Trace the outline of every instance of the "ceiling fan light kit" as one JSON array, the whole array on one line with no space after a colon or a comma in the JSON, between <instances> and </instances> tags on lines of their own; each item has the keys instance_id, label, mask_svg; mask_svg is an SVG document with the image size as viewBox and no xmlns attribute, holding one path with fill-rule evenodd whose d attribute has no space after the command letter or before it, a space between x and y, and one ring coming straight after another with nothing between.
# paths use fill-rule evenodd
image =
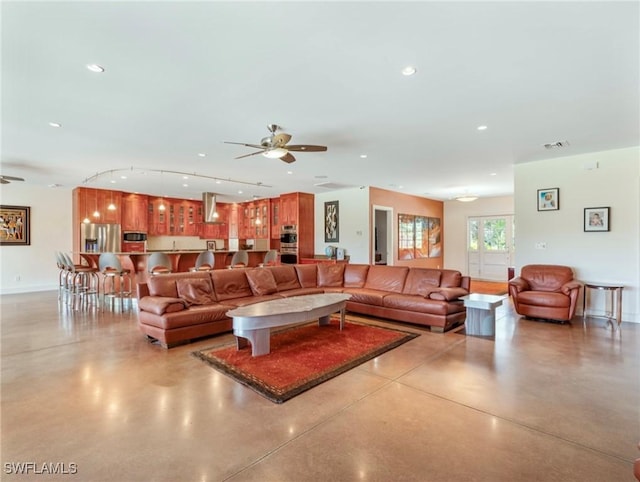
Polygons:
<instances>
[{"instance_id":1,"label":"ceiling fan light kit","mask_svg":"<svg viewBox=\"0 0 640 482\"><path fill-rule=\"evenodd\" d=\"M243 143L227 141L224 143L240 145L257 149L261 149L255 152L236 157L238 159L255 155L261 154L265 157L272 159L280 159L287 163L295 162L296 158L289 151L310 152L323 152L327 150L327 146L311 145L287 145L291 139L292 135L282 132L277 132L282 128L275 124L269 124L267 127L271 135L261 139L260 144Z\"/></svg>"}]
</instances>

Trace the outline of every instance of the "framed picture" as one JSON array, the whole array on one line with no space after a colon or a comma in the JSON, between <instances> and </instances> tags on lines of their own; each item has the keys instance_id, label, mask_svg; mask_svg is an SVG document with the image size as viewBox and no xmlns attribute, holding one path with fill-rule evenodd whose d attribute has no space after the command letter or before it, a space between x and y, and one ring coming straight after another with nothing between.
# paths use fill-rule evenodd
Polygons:
<instances>
[{"instance_id":1,"label":"framed picture","mask_svg":"<svg viewBox=\"0 0 640 482\"><path fill-rule=\"evenodd\" d=\"M610 226L609 217L610 209L609 207L593 207L584 209L584 232L605 231L610 231Z\"/></svg>"},{"instance_id":2,"label":"framed picture","mask_svg":"<svg viewBox=\"0 0 640 482\"><path fill-rule=\"evenodd\" d=\"M559 188L551 188L549 189L541 189L537 191L537 211L544 211L559 210Z\"/></svg>"},{"instance_id":3,"label":"framed picture","mask_svg":"<svg viewBox=\"0 0 640 482\"><path fill-rule=\"evenodd\" d=\"M324 202L325 235L324 238L325 242L339 242L339 202L337 201Z\"/></svg>"},{"instance_id":4,"label":"framed picture","mask_svg":"<svg viewBox=\"0 0 640 482\"><path fill-rule=\"evenodd\" d=\"M212 240L213 241L207 241L207 250L210 251L215 251L216 249L216 242Z\"/></svg>"},{"instance_id":5,"label":"framed picture","mask_svg":"<svg viewBox=\"0 0 640 482\"><path fill-rule=\"evenodd\" d=\"M30 245L30 207L22 206L18 206L0 205L0 245L7 246L11 245L18 246Z\"/></svg>"}]
</instances>

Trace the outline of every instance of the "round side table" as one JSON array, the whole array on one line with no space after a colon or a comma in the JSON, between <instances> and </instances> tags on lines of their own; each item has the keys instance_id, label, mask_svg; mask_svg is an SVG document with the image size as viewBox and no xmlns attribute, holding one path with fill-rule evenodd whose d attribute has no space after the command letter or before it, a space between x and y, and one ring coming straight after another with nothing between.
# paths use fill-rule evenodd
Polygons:
<instances>
[{"instance_id":1,"label":"round side table","mask_svg":"<svg viewBox=\"0 0 640 482\"><path fill-rule=\"evenodd\" d=\"M613 327L619 327L622 321L622 292L625 285L606 283L584 282L583 313L583 322L587 315L587 294L589 290L595 290L606 291L610 297L610 310L605 309L606 318L609 320L613 320L615 315L616 325Z\"/></svg>"}]
</instances>

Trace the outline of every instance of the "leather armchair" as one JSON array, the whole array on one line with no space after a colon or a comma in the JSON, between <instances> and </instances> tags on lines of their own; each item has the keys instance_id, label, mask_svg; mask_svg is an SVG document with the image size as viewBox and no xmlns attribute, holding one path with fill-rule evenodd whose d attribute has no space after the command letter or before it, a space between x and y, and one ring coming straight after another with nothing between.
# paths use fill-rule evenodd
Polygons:
<instances>
[{"instance_id":1,"label":"leather armchair","mask_svg":"<svg viewBox=\"0 0 640 482\"><path fill-rule=\"evenodd\" d=\"M557 265L527 265L522 268L520 276L509 281L509 293L512 298L516 312L521 315L532 318L537 318L560 321L570 321L574 316L582 283L574 279L574 273L570 267Z\"/></svg>"}]
</instances>

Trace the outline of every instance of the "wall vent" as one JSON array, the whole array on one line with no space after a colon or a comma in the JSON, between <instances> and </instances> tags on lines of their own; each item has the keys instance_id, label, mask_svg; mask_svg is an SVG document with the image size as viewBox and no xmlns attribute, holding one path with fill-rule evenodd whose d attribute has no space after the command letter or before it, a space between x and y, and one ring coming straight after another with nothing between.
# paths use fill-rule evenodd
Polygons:
<instances>
[{"instance_id":1,"label":"wall vent","mask_svg":"<svg viewBox=\"0 0 640 482\"><path fill-rule=\"evenodd\" d=\"M544 144L545 148L550 150L553 149L557 149L566 147L570 146L568 141L558 141L552 143Z\"/></svg>"}]
</instances>

